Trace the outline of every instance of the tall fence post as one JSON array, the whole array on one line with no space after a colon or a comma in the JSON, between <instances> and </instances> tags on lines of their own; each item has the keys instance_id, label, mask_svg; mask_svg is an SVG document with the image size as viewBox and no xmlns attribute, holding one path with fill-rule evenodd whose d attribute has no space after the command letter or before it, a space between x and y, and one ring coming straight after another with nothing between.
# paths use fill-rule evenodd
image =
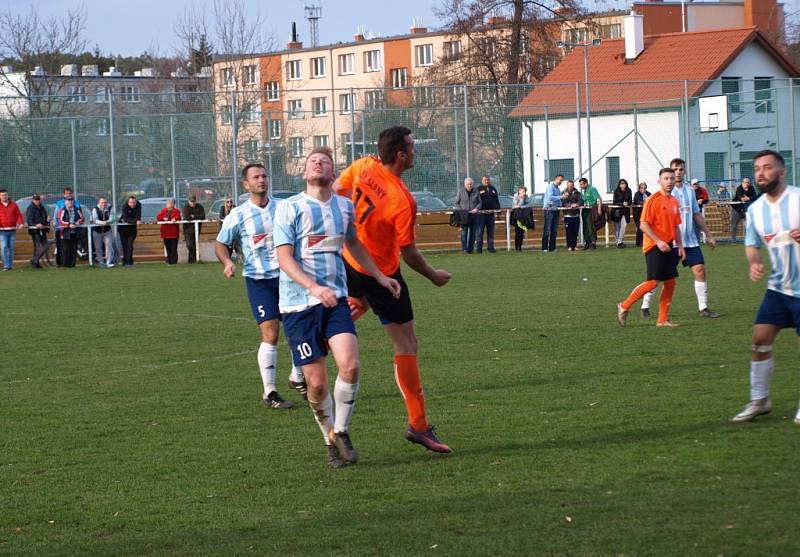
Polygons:
<instances>
[{"instance_id":1,"label":"tall fence post","mask_svg":"<svg viewBox=\"0 0 800 557\"><path fill-rule=\"evenodd\" d=\"M176 164L175 141L174 120L174 116L170 115L169 125L170 123L170 137L171 159L171 173L173 189L173 197L177 203L178 195Z\"/></svg>"},{"instance_id":2,"label":"tall fence post","mask_svg":"<svg viewBox=\"0 0 800 557\"><path fill-rule=\"evenodd\" d=\"M350 91L350 98L351 128L351 135L350 133L351 141L350 149L351 153L351 162L354 162L356 158L355 153L355 141L356 125L355 120L356 100L353 88L351 86ZM362 129L363 127L363 116L362 118Z\"/></svg>"},{"instance_id":3,"label":"tall fence post","mask_svg":"<svg viewBox=\"0 0 800 557\"><path fill-rule=\"evenodd\" d=\"M544 172L544 180L547 181L551 179L550 172L550 147L549 124L549 118L548 107L546 103L544 106L544 116L545 132L546 148L545 146L546 154L546 166ZM578 137L578 148L580 151L580 134ZM532 188L532 193L534 192Z\"/></svg>"},{"instance_id":4,"label":"tall fence post","mask_svg":"<svg viewBox=\"0 0 800 557\"><path fill-rule=\"evenodd\" d=\"M470 176L470 152L469 127L468 104L468 91L467 86L465 83L463 86L464 115L464 132L465 140L464 144L465 156L466 176Z\"/></svg>"},{"instance_id":5,"label":"tall fence post","mask_svg":"<svg viewBox=\"0 0 800 557\"><path fill-rule=\"evenodd\" d=\"M590 184L594 185L593 176L593 168L594 162L592 158L592 151L591 147L592 141L591 126L590 103L588 68L588 45L583 45L584 53L585 88L586 117L587 129L587 145L588 167L589 180Z\"/></svg>"},{"instance_id":6,"label":"tall fence post","mask_svg":"<svg viewBox=\"0 0 800 557\"><path fill-rule=\"evenodd\" d=\"M366 111L362 109L361 114L361 124L362 146L362 151L361 156L364 156L366 153ZM353 158L355 161L355 156Z\"/></svg>"},{"instance_id":7,"label":"tall fence post","mask_svg":"<svg viewBox=\"0 0 800 557\"><path fill-rule=\"evenodd\" d=\"M71 118L70 122L71 132L71 144L72 166L73 183L72 183L74 195L77 199L78 190L77 181L77 168L76 145L75 120Z\"/></svg>"},{"instance_id":8,"label":"tall fence post","mask_svg":"<svg viewBox=\"0 0 800 557\"><path fill-rule=\"evenodd\" d=\"M691 127L690 123L691 119L688 91L688 80L684 80L684 91L685 113L686 150L686 169L690 177L694 171L693 171L692 167L691 133Z\"/></svg>"},{"instance_id":9,"label":"tall fence post","mask_svg":"<svg viewBox=\"0 0 800 557\"><path fill-rule=\"evenodd\" d=\"M114 207L115 209L119 210L117 204L116 179L116 165L115 150L114 131L113 108L113 93L108 89L106 92L108 104L109 130L110 152L111 176L112 196ZM117 237L117 219L114 219L114 236Z\"/></svg>"},{"instance_id":10,"label":"tall fence post","mask_svg":"<svg viewBox=\"0 0 800 557\"><path fill-rule=\"evenodd\" d=\"M236 108L237 99L236 92L234 91L230 93L231 101L230 107L231 117L231 143L231 165L232 185L233 199L238 201L238 189L237 168L238 164L237 141L238 130L237 117L237 106ZM269 187L271 191L271 183Z\"/></svg>"},{"instance_id":11,"label":"tall fence post","mask_svg":"<svg viewBox=\"0 0 800 557\"><path fill-rule=\"evenodd\" d=\"M795 118L795 102L793 84L794 79L789 76L789 90L790 112L791 130L792 152L792 171L793 185L798 185L798 180L797 151L796 132L797 122Z\"/></svg>"},{"instance_id":12,"label":"tall fence post","mask_svg":"<svg viewBox=\"0 0 800 557\"><path fill-rule=\"evenodd\" d=\"M453 126L454 130L455 164L456 188L456 194L458 193L460 186L460 182L461 178L459 170L459 142L458 125L458 121L457 108L455 107L453 108L454 114Z\"/></svg>"},{"instance_id":13,"label":"tall fence post","mask_svg":"<svg viewBox=\"0 0 800 557\"><path fill-rule=\"evenodd\" d=\"M581 141L582 133L581 121L580 98L580 89L579 84L577 81L575 84L576 120L577 124L577 136L578 158L578 173L579 177L583 177L582 154L582 139ZM549 168L548 170L546 179L550 179L549 174ZM548 152L549 150L549 140L548 142Z\"/></svg>"},{"instance_id":14,"label":"tall fence post","mask_svg":"<svg viewBox=\"0 0 800 557\"><path fill-rule=\"evenodd\" d=\"M634 137L634 151L635 169L636 187L636 191L638 191L638 185L640 182L639 155L639 143L638 120L638 115L636 103L634 103L633 106Z\"/></svg>"},{"instance_id":15,"label":"tall fence post","mask_svg":"<svg viewBox=\"0 0 800 557\"><path fill-rule=\"evenodd\" d=\"M268 177L270 185L273 181L273 151L271 127L272 125L272 114L270 111L267 115L267 134L268 150L267 157Z\"/></svg>"}]
</instances>

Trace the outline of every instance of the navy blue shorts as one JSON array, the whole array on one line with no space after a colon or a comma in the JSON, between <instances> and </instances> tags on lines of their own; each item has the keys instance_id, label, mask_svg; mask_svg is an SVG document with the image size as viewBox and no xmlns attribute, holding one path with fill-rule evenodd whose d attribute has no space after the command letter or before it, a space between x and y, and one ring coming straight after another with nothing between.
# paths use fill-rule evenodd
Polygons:
<instances>
[{"instance_id":1,"label":"navy blue shorts","mask_svg":"<svg viewBox=\"0 0 800 557\"><path fill-rule=\"evenodd\" d=\"M299 312L284 313L282 317L285 335L292 349L293 363L298 366L308 364L328 354L327 340L338 334L347 333L357 334L346 298L340 298L336 306L332 308L327 308L320 304Z\"/></svg>"},{"instance_id":2,"label":"navy blue shorts","mask_svg":"<svg viewBox=\"0 0 800 557\"><path fill-rule=\"evenodd\" d=\"M253 279L245 276L245 282L247 290L248 298L254 317L259 325L263 322L276 319L280 320L281 316L278 305L279 295L279 279Z\"/></svg>"},{"instance_id":3,"label":"navy blue shorts","mask_svg":"<svg viewBox=\"0 0 800 557\"><path fill-rule=\"evenodd\" d=\"M755 320L755 324L765 324L772 325L782 328L787 328L794 327L798 336L800 336L800 298L797 298L771 290L767 290L761 305L757 313Z\"/></svg>"},{"instance_id":4,"label":"navy blue shorts","mask_svg":"<svg viewBox=\"0 0 800 557\"><path fill-rule=\"evenodd\" d=\"M685 258L683 262L683 267L692 267L700 264L704 264L704 258L701 250L699 246L695 247L684 248L685 254Z\"/></svg>"}]
</instances>

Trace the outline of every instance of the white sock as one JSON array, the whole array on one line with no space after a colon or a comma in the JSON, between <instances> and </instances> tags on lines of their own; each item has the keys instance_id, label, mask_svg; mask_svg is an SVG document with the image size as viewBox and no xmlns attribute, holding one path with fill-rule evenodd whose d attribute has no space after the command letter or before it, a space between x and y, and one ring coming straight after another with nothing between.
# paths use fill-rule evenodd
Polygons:
<instances>
[{"instance_id":1,"label":"white sock","mask_svg":"<svg viewBox=\"0 0 800 557\"><path fill-rule=\"evenodd\" d=\"M643 310L645 309L649 309L651 301L654 296L655 292L655 289L645 294L642 299L641 309Z\"/></svg>"},{"instance_id":2,"label":"white sock","mask_svg":"<svg viewBox=\"0 0 800 557\"><path fill-rule=\"evenodd\" d=\"M770 384L773 372L774 360L771 356L769 359L761 361L751 361L750 370L750 400L758 400L769 396L770 392Z\"/></svg>"},{"instance_id":3,"label":"white sock","mask_svg":"<svg viewBox=\"0 0 800 557\"><path fill-rule=\"evenodd\" d=\"M276 346L261 342L258 352L258 362L264 390L263 393L264 397L268 396L271 392L276 390L275 381L275 371L277 360L277 350Z\"/></svg>"},{"instance_id":4,"label":"white sock","mask_svg":"<svg viewBox=\"0 0 800 557\"><path fill-rule=\"evenodd\" d=\"M336 405L334 431L338 433L348 431L348 427L352 417L356 396L360 387L360 383L351 384L343 381L337 377L334 389L334 397Z\"/></svg>"},{"instance_id":5,"label":"white sock","mask_svg":"<svg viewBox=\"0 0 800 557\"><path fill-rule=\"evenodd\" d=\"M310 396L308 402L314 414L315 419L322 433L326 445L331 445L330 434L333 430L333 421L332 417L333 413L332 400L328 392L326 390L324 400L317 402L312 401Z\"/></svg>"},{"instance_id":6,"label":"white sock","mask_svg":"<svg viewBox=\"0 0 800 557\"><path fill-rule=\"evenodd\" d=\"M304 382L304 375L302 371L302 368L295 365L293 365L290 375L290 380L296 383Z\"/></svg>"},{"instance_id":7,"label":"white sock","mask_svg":"<svg viewBox=\"0 0 800 557\"><path fill-rule=\"evenodd\" d=\"M699 310L702 311L708 307L708 295L707 282L694 281L694 285L695 291L697 297Z\"/></svg>"}]
</instances>

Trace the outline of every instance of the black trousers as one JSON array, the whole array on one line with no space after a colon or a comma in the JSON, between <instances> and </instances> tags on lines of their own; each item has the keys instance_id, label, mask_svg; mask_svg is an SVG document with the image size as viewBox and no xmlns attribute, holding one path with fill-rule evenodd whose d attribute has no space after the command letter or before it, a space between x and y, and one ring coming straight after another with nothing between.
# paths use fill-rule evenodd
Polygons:
<instances>
[{"instance_id":1,"label":"black trousers","mask_svg":"<svg viewBox=\"0 0 800 557\"><path fill-rule=\"evenodd\" d=\"M43 257L47 249L47 241L48 243L47 235L40 232L35 232L31 235L33 243L33 254L31 262L34 266L39 266L41 257Z\"/></svg>"},{"instance_id":2,"label":"black trousers","mask_svg":"<svg viewBox=\"0 0 800 557\"><path fill-rule=\"evenodd\" d=\"M193 225L190 227L184 228L184 238L188 252L188 262L193 264L196 260L196 240L194 232L194 227Z\"/></svg>"},{"instance_id":3,"label":"black trousers","mask_svg":"<svg viewBox=\"0 0 800 557\"><path fill-rule=\"evenodd\" d=\"M571 216L565 215L564 220L567 247L573 249L577 247L578 234L580 226L580 217L577 215Z\"/></svg>"},{"instance_id":4,"label":"black trousers","mask_svg":"<svg viewBox=\"0 0 800 557\"><path fill-rule=\"evenodd\" d=\"M514 242L516 251L521 251L524 240L525 229L521 228L515 220L514 225L515 229L515 233Z\"/></svg>"},{"instance_id":5,"label":"black trousers","mask_svg":"<svg viewBox=\"0 0 800 557\"><path fill-rule=\"evenodd\" d=\"M77 237L65 237L61 239L61 251L63 251L61 259L63 267L74 267L76 261L77 241Z\"/></svg>"},{"instance_id":6,"label":"black trousers","mask_svg":"<svg viewBox=\"0 0 800 557\"><path fill-rule=\"evenodd\" d=\"M60 268L63 264L62 258L63 254L62 242L60 232L56 231L55 235L56 247L56 265Z\"/></svg>"},{"instance_id":7,"label":"black trousers","mask_svg":"<svg viewBox=\"0 0 800 557\"><path fill-rule=\"evenodd\" d=\"M137 230L135 226L131 225L132 226L123 226L119 227L119 232L122 245L123 257L123 265L133 265L134 242L137 235Z\"/></svg>"},{"instance_id":8,"label":"black trousers","mask_svg":"<svg viewBox=\"0 0 800 557\"><path fill-rule=\"evenodd\" d=\"M171 238L173 239L164 238L163 241L165 246L166 252L166 262L171 265L178 263L178 238Z\"/></svg>"}]
</instances>

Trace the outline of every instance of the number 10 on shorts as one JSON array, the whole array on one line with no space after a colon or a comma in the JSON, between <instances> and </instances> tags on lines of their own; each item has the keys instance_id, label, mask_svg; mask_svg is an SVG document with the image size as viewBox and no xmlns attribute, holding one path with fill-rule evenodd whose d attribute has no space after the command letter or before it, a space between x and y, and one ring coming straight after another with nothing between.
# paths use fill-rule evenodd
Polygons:
<instances>
[{"instance_id":1,"label":"number 10 on shorts","mask_svg":"<svg viewBox=\"0 0 800 557\"><path fill-rule=\"evenodd\" d=\"M312 356L312 349L308 343L301 343L303 344L298 344L296 348L299 355L301 359L306 359Z\"/></svg>"}]
</instances>

